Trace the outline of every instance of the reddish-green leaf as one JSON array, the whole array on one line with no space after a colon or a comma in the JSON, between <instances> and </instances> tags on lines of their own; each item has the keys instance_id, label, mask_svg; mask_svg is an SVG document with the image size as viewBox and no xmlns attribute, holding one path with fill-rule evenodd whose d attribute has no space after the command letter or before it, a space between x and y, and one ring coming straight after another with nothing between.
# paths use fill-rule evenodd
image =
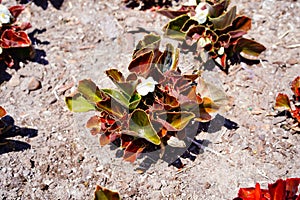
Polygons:
<instances>
[{"instance_id":1,"label":"reddish-green leaf","mask_svg":"<svg viewBox=\"0 0 300 200\"><path fill-rule=\"evenodd\" d=\"M13 6L9 8L10 13L11 13L14 18L17 18L26 7L23 5L15 5L17 6Z\"/></svg>"},{"instance_id":2,"label":"reddish-green leaf","mask_svg":"<svg viewBox=\"0 0 300 200\"><path fill-rule=\"evenodd\" d=\"M286 186L287 198L290 199L294 198L297 194L298 190L298 187L300 183L300 178L289 178L287 179L286 180ZM299 197L297 198L300 198L300 194Z\"/></svg>"},{"instance_id":3,"label":"reddish-green leaf","mask_svg":"<svg viewBox=\"0 0 300 200\"><path fill-rule=\"evenodd\" d=\"M132 163L137 159L140 154L141 153L142 153L146 146L144 142L140 139L136 139L136 140L131 141L127 146L124 151L123 159L126 161L132 162Z\"/></svg>"},{"instance_id":4,"label":"reddish-green leaf","mask_svg":"<svg viewBox=\"0 0 300 200\"><path fill-rule=\"evenodd\" d=\"M185 38L185 34L181 31L184 25L190 18L188 15L182 15L178 17L173 19L164 27L165 35L171 38L176 39L183 40Z\"/></svg>"},{"instance_id":5,"label":"reddish-green leaf","mask_svg":"<svg viewBox=\"0 0 300 200\"><path fill-rule=\"evenodd\" d=\"M155 54L151 51L144 54L140 55L136 58L132 60L128 67L128 70L131 72L133 72L139 75L145 75L150 72L149 71L152 64L152 60L154 55Z\"/></svg>"},{"instance_id":6,"label":"reddish-green leaf","mask_svg":"<svg viewBox=\"0 0 300 200\"><path fill-rule=\"evenodd\" d=\"M233 6L229 11L223 14L216 18L209 18L210 20L213 24L214 29L223 29L232 24L233 21L236 17L236 6Z\"/></svg>"},{"instance_id":7,"label":"reddish-green leaf","mask_svg":"<svg viewBox=\"0 0 300 200\"><path fill-rule=\"evenodd\" d=\"M188 112L185 111L181 112L168 112L159 114L158 117L157 121L161 123L168 131L179 131L185 128L189 123L195 116L195 114L191 112Z\"/></svg>"},{"instance_id":8,"label":"reddish-green leaf","mask_svg":"<svg viewBox=\"0 0 300 200\"><path fill-rule=\"evenodd\" d=\"M279 93L276 98L276 103L274 108L279 110L281 111L286 110L290 111L291 109L290 101L288 96L285 94Z\"/></svg>"},{"instance_id":9,"label":"reddish-green leaf","mask_svg":"<svg viewBox=\"0 0 300 200\"><path fill-rule=\"evenodd\" d=\"M91 117L87 122L86 127L89 128L92 135L96 135L96 134L100 133L101 129L101 120L100 116L96 116L98 115Z\"/></svg>"},{"instance_id":10,"label":"reddish-green leaf","mask_svg":"<svg viewBox=\"0 0 300 200\"><path fill-rule=\"evenodd\" d=\"M238 53L241 52L242 52L249 55L255 56L259 56L261 52L265 51L266 49L263 45L253 40L248 39L244 38L241 38L237 40L237 44L234 47L234 51Z\"/></svg>"},{"instance_id":11,"label":"reddish-green leaf","mask_svg":"<svg viewBox=\"0 0 300 200\"><path fill-rule=\"evenodd\" d=\"M142 40L140 40L135 49L133 53L133 59L134 59L144 54L149 52L150 51L155 51L159 49L160 42L161 40L160 36L152 34L149 34L145 36L144 37Z\"/></svg>"},{"instance_id":12,"label":"reddish-green leaf","mask_svg":"<svg viewBox=\"0 0 300 200\"><path fill-rule=\"evenodd\" d=\"M291 85L291 89L296 97L298 97L299 100L297 101L300 101L300 76L299 76L297 77L293 80L293 81Z\"/></svg>"},{"instance_id":13,"label":"reddish-green leaf","mask_svg":"<svg viewBox=\"0 0 300 200\"><path fill-rule=\"evenodd\" d=\"M104 187L97 185L96 188L94 195L94 200L121 200L121 198L118 192L111 190L108 189Z\"/></svg>"}]
</instances>

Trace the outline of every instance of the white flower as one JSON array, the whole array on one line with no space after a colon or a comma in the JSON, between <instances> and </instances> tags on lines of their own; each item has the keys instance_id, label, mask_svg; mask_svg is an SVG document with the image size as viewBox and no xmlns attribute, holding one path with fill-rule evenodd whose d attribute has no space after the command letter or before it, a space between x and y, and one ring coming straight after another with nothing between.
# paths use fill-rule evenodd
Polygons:
<instances>
[{"instance_id":1,"label":"white flower","mask_svg":"<svg viewBox=\"0 0 300 200\"><path fill-rule=\"evenodd\" d=\"M220 48L217 53L219 54L217 55L221 55L220 56L224 54L224 47L220 47Z\"/></svg>"},{"instance_id":2,"label":"white flower","mask_svg":"<svg viewBox=\"0 0 300 200\"><path fill-rule=\"evenodd\" d=\"M185 6L197 6L197 0L189 0L189 1L183 4Z\"/></svg>"},{"instance_id":3,"label":"white flower","mask_svg":"<svg viewBox=\"0 0 300 200\"><path fill-rule=\"evenodd\" d=\"M141 78L141 83L138 84L136 88L137 92L142 96L144 96L148 94L149 92L153 92L155 89L155 85L159 83L155 81L152 77L148 77L147 79L143 78Z\"/></svg>"},{"instance_id":4,"label":"white flower","mask_svg":"<svg viewBox=\"0 0 300 200\"><path fill-rule=\"evenodd\" d=\"M0 22L1 24L5 24L10 23L10 21L12 17L11 13L10 12L7 7L1 4L0 5Z\"/></svg>"},{"instance_id":5,"label":"white flower","mask_svg":"<svg viewBox=\"0 0 300 200\"><path fill-rule=\"evenodd\" d=\"M200 2L197 6L195 10L196 13L194 17L193 15L191 18L197 21L198 21L199 24L202 24L206 22L208 14L209 14L210 5L204 2Z\"/></svg>"}]
</instances>

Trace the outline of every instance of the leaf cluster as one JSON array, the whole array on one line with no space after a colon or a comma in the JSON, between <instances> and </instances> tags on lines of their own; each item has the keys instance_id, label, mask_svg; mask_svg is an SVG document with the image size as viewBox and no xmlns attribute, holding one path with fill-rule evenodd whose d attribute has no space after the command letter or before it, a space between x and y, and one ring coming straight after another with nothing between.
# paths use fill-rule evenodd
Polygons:
<instances>
[{"instance_id":1,"label":"leaf cluster","mask_svg":"<svg viewBox=\"0 0 300 200\"><path fill-rule=\"evenodd\" d=\"M195 127L200 122L207 122L211 120L216 112L225 105L227 99L225 94L218 88L203 81L200 77L200 73L188 74L182 74L178 67L179 51L170 44L167 44L163 52L159 50L161 39L158 35L148 34L137 45L132 56L132 60L128 66L129 74L126 78L118 69L110 69L106 71L106 74L117 87L117 89L112 89L108 88L102 89L97 86L93 81L86 79L79 82L78 88L76 93L66 98L66 102L69 109L75 112L84 112L93 110L99 113L88 120L87 125L93 135L99 134L101 147L110 143L119 143L124 152L123 158L128 161L134 162L140 153L149 151L149 149L161 149L161 155L163 155L166 144L176 148L185 148L186 146L188 137L194 138L196 130L192 131L186 131L186 127L191 126ZM157 83L153 92L142 95L137 92L137 87L141 84L141 80L146 79L150 77ZM193 131L194 135L190 135Z\"/></svg>"},{"instance_id":2,"label":"leaf cluster","mask_svg":"<svg viewBox=\"0 0 300 200\"><path fill-rule=\"evenodd\" d=\"M262 44L261 44L253 40L247 39L243 37L251 28L251 20L249 17L241 15L242 16L237 15L236 10L236 5L227 10L230 2L230 0L224 0L218 1L206 0L206 2L209 7L209 13L205 22L201 24L196 20L194 19L196 6L183 6L178 10L163 9L156 11L172 19L163 28L165 35L171 38L183 41L183 45L191 49L196 49L196 54L202 61L206 60L203 52L207 52L209 56L223 71L228 72L229 66L238 63L242 61L251 64L255 62L244 57L241 53L252 56L257 56L266 49Z\"/></svg>"},{"instance_id":3,"label":"leaf cluster","mask_svg":"<svg viewBox=\"0 0 300 200\"><path fill-rule=\"evenodd\" d=\"M11 15L11 17L8 23L0 23L0 61L4 61L4 63L9 67L13 67L15 59L28 59L33 58L35 53L30 39L25 31L30 28L31 28L31 24L28 22L19 23L17 19L22 12L26 7L23 5L15 5L17 6L12 6L8 8ZM1 0L0 1L0 5L3 6L5 5L1 5Z\"/></svg>"}]
</instances>

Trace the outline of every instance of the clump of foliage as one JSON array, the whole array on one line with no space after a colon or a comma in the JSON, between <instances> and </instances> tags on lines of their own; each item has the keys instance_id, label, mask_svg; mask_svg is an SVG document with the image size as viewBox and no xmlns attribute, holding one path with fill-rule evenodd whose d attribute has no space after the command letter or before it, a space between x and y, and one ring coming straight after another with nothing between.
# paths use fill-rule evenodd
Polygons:
<instances>
[{"instance_id":1,"label":"clump of foliage","mask_svg":"<svg viewBox=\"0 0 300 200\"><path fill-rule=\"evenodd\" d=\"M248 64L258 63L259 61L251 60L243 56L242 53L252 56L257 56L266 49L262 44L261 44L253 40L247 39L243 37L251 27L251 18L242 15L240 16L236 14L236 6L234 6L227 11L230 1L231 0L208 0L204 1L198 1L193 5L184 5L178 10L160 9L158 12L172 19L164 26L165 35L171 38L184 41L183 46L192 49L200 59L202 61L206 60L206 51L209 56L223 71L228 72L229 66L240 62L244 62Z\"/></svg>"},{"instance_id":2,"label":"clump of foliage","mask_svg":"<svg viewBox=\"0 0 300 200\"><path fill-rule=\"evenodd\" d=\"M9 67L13 67L15 59L31 59L34 55L34 50L31 44L31 41L25 31L26 30L31 27L31 24L28 22L19 23L17 20L18 17L25 8L25 6L21 5L12 6L8 8L4 5L2 5L0 0L0 61L4 61L4 63Z\"/></svg>"},{"instance_id":3,"label":"clump of foliage","mask_svg":"<svg viewBox=\"0 0 300 200\"><path fill-rule=\"evenodd\" d=\"M294 123L291 127L292 129L296 131L300 131L300 76L298 76L292 81L291 85L291 89L293 93L292 99L289 98L287 94L279 93L276 98L276 103L274 108L282 112L284 112L288 114L288 116L292 117L294 119Z\"/></svg>"},{"instance_id":4,"label":"clump of foliage","mask_svg":"<svg viewBox=\"0 0 300 200\"><path fill-rule=\"evenodd\" d=\"M1 106L0 106L0 134L1 136L2 132L6 127L6 123L3 121L1 119L3 117L6 115L6 110Z\"/></svg>"},{"instance_id":5,"label":"clump of foliage","mask_svg":"<svg viewBox=\"0 0 300 200\"><path fill-rule=\"evenodd\" d=\"M86 79L79 82L78 88L76 93L66 98L66 104L71 111L78 112L85 112L93 110L99 112L88 120L87 125L92 135L100 134L100 145L103 146L111 143L118 144L124 151L123 158L127 161L134 162L141 153L159 150L162 157L167 145L177 148L186 148L190 143L189 139L194 137L197 131L198 122L207 122L211 120L219 109L223 107L226 100L225 94L218 88L203 81L200 77L200 73L188 74L182 74L178 66L179 50L175 48L170 44L167 44L164 52L159 50L161 39L158 35L148 34L137 45L128 68L130 74L126 77L117 69L110 69L106 71L106 74L116 86L118 89L100 89L93 81Z\"/></svg>"},{"instance_id":6,"label":"clump of foliage","mask_svg":"<svg viewBox=\"0 0 300 200\"><path fill-rule=\"evenodd\" d=\"M118 192L110 190L104 187L97 185L94 193L94 200L121 200L121 198Z\"/></svg>"},{"instance_id":7,"label":"clump of foliage","mask_svg":"<svg viewBox=\"0 0 300 200\"><path fill-rule=\"evenodd\" d=\"M300 195L296 193L298 192L298 187L300 183L300 178L289 178L285 180L280 179L276 181L276 182L272 184L268 184L268 189L262 189L261 190L259 182L258 184L257 182L255 188L251 187L252 188L241 188L238 193L238 197L233 200L300 200Z\"/></svg>"}]
</instances>

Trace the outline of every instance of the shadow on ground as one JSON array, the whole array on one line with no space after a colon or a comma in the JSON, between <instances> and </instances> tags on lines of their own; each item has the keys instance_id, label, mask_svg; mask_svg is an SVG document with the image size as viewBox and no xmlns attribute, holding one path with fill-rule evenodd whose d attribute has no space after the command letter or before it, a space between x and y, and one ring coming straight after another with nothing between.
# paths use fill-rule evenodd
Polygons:
<instances>
[{"instance_id":1,"label":"shadow on ground","mask_svg":"<svg viewBox=\"0 0 300 200\"><path fill-rule=\"evenodd\" d=\"M181 170L184 166L182 159L188 159L194 162L198 154L202 154L211 142L208 140L198 140L195 138L198 134L202 132L213 133L220 131L222 127L224 127L230 130L236 129L238 128L238 124L218 114L214 119L209 122L203 123L196 124L194 127L193 125L187 130L189 131L175 133L176 135L180 135L186 138L184 139L186 146L182 148L176 147L171 147L170 145L160 146L154 145L146 149L139 155L137 159L142 161L136 170L141 173L142 173L148 170L152 164L156 163L160 159L168 163L169 166L173 166ZM116 150L116 158L122 158L124 154L124 150L119 148L121 143L117 139L114 143L110 143L110 150Z\"/></svg>"},{"instance_id":2,"label":"shadow on ground","mask_svg":"<svg viewBox=\"0 0 300 200\"><path fill-rule=\"evenodd\" d=\"M33 0L33 3L38 6L42 8L44 10L48 9L49 3L50 2L54 8L59 9L60 9L64 1L65 0ZM30 2L30 0L20 0L21 5L22 4L26 4Z\"/></svg>"},{"instance_id":3,"label":"shadow on ground","mask_svg":"<svg viewBox=\"0 0 300 200\"><path fill-rule=\"evenodd\" d=\"M31 145L25 142L12 139L8 139L8 138L12 138L18 136L26 137L28 138L32 138L37 136L38 132L36 129L26 128L19 127L14 124L14 120L11 116L7 115L5 117L1 118L0 123L0 128L2 133L0 136L0 155L5 153L17 151L23 151L31 148Z\"/></svg>"}]
</instances>

